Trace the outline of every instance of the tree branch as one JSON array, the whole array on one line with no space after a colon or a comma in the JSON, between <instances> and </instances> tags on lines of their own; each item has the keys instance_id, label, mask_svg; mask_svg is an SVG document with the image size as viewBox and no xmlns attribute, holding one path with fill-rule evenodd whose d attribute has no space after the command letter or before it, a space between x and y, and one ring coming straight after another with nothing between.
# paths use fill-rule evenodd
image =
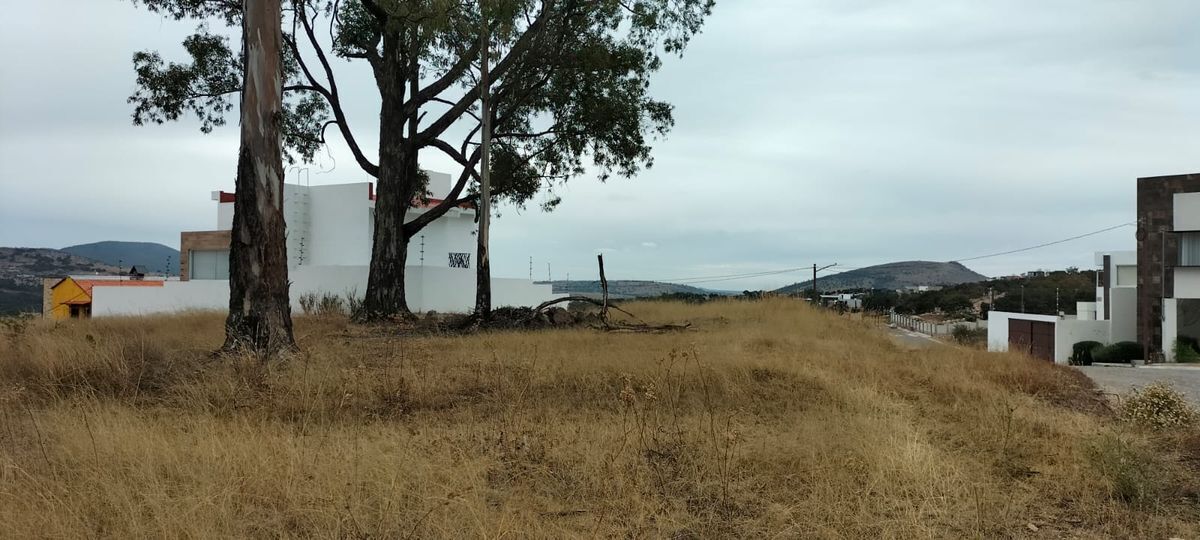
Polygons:
<instances>
[{"instance_id":1,"label":"tree branch","mask_svg":"<svg viewBox=\"0 0 1200 540\"><path fill-rule=\"evenodd\" d=\"M516 63L518 58L531 48L534 40L540 33L550 15L554 0L546 0L538 16L515 43L505 56L490 71L490 77L494 80L500 80L509 69ZM417 137L418 145L422 146L439 136L463 114L478 97L480 90L477 82L472 88L465 92L453 106L424 130L419 133Z\"/></svg>"},{"instance_id":2,"label":"tree branch","mask_svg":"<svg viewBox=\"0 0 1200 540\"><path fill-rule=\"evenodd\" d=\"M469 178L478 175L474 169L481 156L478 148L470 158L465 161L463 170L452 189L443 200L437 205L418 216L403 226L408 237L417 233L425 226L444 215L449 210L475 197L469 197L462 199L458 198L464 188Z\"/></svg>"},{"instance_id":3,"label":"tree branch","mask_svg":"<svg viewBox=\"0 0 1200 540\"><path fill-rule=\"evenodd\" d=\"M323 93L329 103L342 135L360 167L371 176L379 177L379 167L370 161L362 151L349 127L344 111L341 105L335 78L327 58L316 37L312 26L307 16L307 7L302 4L301 0L296 0L295 4L298 10L295 16L299 18L311 45L314 49L325 73L329 86ZM315 87L323 88L315 79L303 60L295 40L291 39L289 43L296 58L306 76Z\"/></svg>"}]
</instances>

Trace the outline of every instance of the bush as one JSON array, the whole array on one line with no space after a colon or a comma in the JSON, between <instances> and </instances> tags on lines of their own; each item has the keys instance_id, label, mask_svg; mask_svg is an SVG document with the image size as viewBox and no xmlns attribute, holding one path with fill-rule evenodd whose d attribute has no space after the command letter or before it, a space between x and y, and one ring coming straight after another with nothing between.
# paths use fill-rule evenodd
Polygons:
<instances>
[{"instance_id":1,"label":"bush","mask_svg":"<svg viewBox=\"0 0 1200 540\"><path fill-rule=\"evenodd\" d=\"M1094 341L1082 341L1072 345L1072 353L1069 359L1069 365L1091 365L1094 360L1094 356L1098 350L1104 348L1104 344Z\"/></svg>"},{"instance_id":2,"label":"bush","mask_svg":"<svg viewBox=\"0 0 1200 540\"><path fill-rule=\"evenodd\" d=\"M1126 363L1143 357L1143 348L1139 343L1127 341L1122 341L1103 347L1099 350L1093 351L1093 361L1107 363Z\"/></svg>"},{"instance_id":3,"label":"bush","mask_svg":"<svg viewBox=\"0 0 1200 540\"><path fill-rule=\"evenodd\" d=\"M1178 362L1189 363L1193 363L1200 362L1200 346L1195 338L1184 336L1179 336L1174 343L1175 360Z\"/></svg>"},{"instance_id":4,"label":"bush","mask_svg":"<svg viewBox=\"0 0 1200 540\"><path fill-rule=\"evenodd\" d=\"M1155 382L1139 390L1134 390L1122 403L1119 410L1120 419L1146 428L1161 430L1185 427L1195 423L1200 414L1188 402L1184 396L1169 384L1164 382Z\"/></svg>"},{"instance_id":5,"label":"bush","mask_svg":"<svg viewBox=\"0 0 1200 540\"><path fill-rule=\"evenodd\" d=\"M951 335L954 341L959 344L968 346L979 345L986 343L987 337L987 328L976 328L965 325L957 325L952 328Z\"/></svg>"}]
</instances>

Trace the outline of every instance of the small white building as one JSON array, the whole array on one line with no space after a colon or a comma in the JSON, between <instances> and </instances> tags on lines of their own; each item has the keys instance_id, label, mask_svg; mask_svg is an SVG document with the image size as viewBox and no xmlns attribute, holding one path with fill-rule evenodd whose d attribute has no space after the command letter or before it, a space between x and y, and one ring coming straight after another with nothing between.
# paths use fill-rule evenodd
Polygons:
<instances>
[{"instance_id":1,"label":"small white building","mask_svg":"<svg viewBox=\"0 0 1200 540\"><path fill-rule=\"evenodd\" d=\"M1137 340L1137 253L1133 251L1096 252L1096 264L1100 269L1097 273L1096 302L1077 302L1076 316L1031 314L994 311L988 312L988 347L990 351L1020 350L1032 356L1064 364L1068 363L1074 344L1083 341L1095 341L1106 344Z\"/></svg>"},{"instance_id":2,"label":"small white building","mask_svg":"<svg viewBox=\"0 0 1200 540\"><path fill-rule=\"evenodd\" d=\"M375 194L371 182L309 186L290 184L284 185L284 215L287 228L287 248L292 310L299 311L299 298L307 293L362 296L365 292L374 234ZM211 195L217 206L215 230L181 232L181 279L168 281L161 287L139 289L95 288L92 301L92 316L143 314L194 309L227 309L229 296L228 279L229 245L233 219L234 194L217 191ZM427 226L411 240L406 260L406 298L412 311L466 312L474 307L476 271L472 260L476 251L474 209L453 208ZM554 297L549 284L536 284L527 279L492 278L493 305L534 305ZM407 220L417 216L441 202L451 189L451 177L444 173L428 172L430 179L428 202L409 210Z\"/></svg>"}]
</instances>

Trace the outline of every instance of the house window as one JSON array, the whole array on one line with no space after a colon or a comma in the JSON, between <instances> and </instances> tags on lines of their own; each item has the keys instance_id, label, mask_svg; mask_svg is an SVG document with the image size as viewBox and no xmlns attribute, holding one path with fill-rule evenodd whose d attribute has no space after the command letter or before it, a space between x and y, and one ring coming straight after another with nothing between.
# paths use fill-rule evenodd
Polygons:
<instances>
[{"instance_id":1,"label":"house window","mask_svg":"<svg viewBox=\"0 0 1200 540\"><path fill-rule=\"evenodd\" d=\"M195 280L229 280L229 250L192 250L190 254L189 267L189 278Z\"/></svg>"},{"instance_id":2,"label":"house window","mask_svg":"<svg viewBox=\"0 0 1200 540\"><path fill-rule=\"evenodd\" d=\"M470 268L470 253L459 253L451 252L449 255L449 267L454 268Z\"/></svg>"},{"instance_id":3,"label":"house window","mask_svg":"<svg viewBox=\"0 0 1200 540\"><path fill-rule=\"evenodd\" d=\"M1180 260L1179 264L1182 266L1200 266L1200 232L1187 232L1179 234L1180 254Z\"/></svg>"}]
</instances>

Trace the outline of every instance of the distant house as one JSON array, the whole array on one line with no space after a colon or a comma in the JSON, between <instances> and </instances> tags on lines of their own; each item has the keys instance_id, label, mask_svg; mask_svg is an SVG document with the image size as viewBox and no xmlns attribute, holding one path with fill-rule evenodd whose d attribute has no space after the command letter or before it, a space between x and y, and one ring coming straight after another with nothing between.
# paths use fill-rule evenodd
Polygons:
<instances>
[{"instance_id":1,"label":"distant house","mask_svg":"<svg viewBox=\"0 0 1200 540\"><path fill-rule=\"evenodd\" d=\"M98 287L163 287L164 280L158 279L145 280L143 275L133 273L137 277L121 276L69 276L59 279L49 286L49 302L44 305L44 316L57 320L76 318L86 318L91 316L94 290Z\"/></svg>"},{"instance_id":2,"label":"distant house","mask_svg":"<svg viewBox=\"0 0 1200 540\"><path fill-rule=\"evenodd\" d=\"M862 302L863 293L841 293L839 294L828 294L820 296L822 305L833 306L843 306L848 309L854 310L858 310L862 309Z\"/></svg>"}]
</instances>

